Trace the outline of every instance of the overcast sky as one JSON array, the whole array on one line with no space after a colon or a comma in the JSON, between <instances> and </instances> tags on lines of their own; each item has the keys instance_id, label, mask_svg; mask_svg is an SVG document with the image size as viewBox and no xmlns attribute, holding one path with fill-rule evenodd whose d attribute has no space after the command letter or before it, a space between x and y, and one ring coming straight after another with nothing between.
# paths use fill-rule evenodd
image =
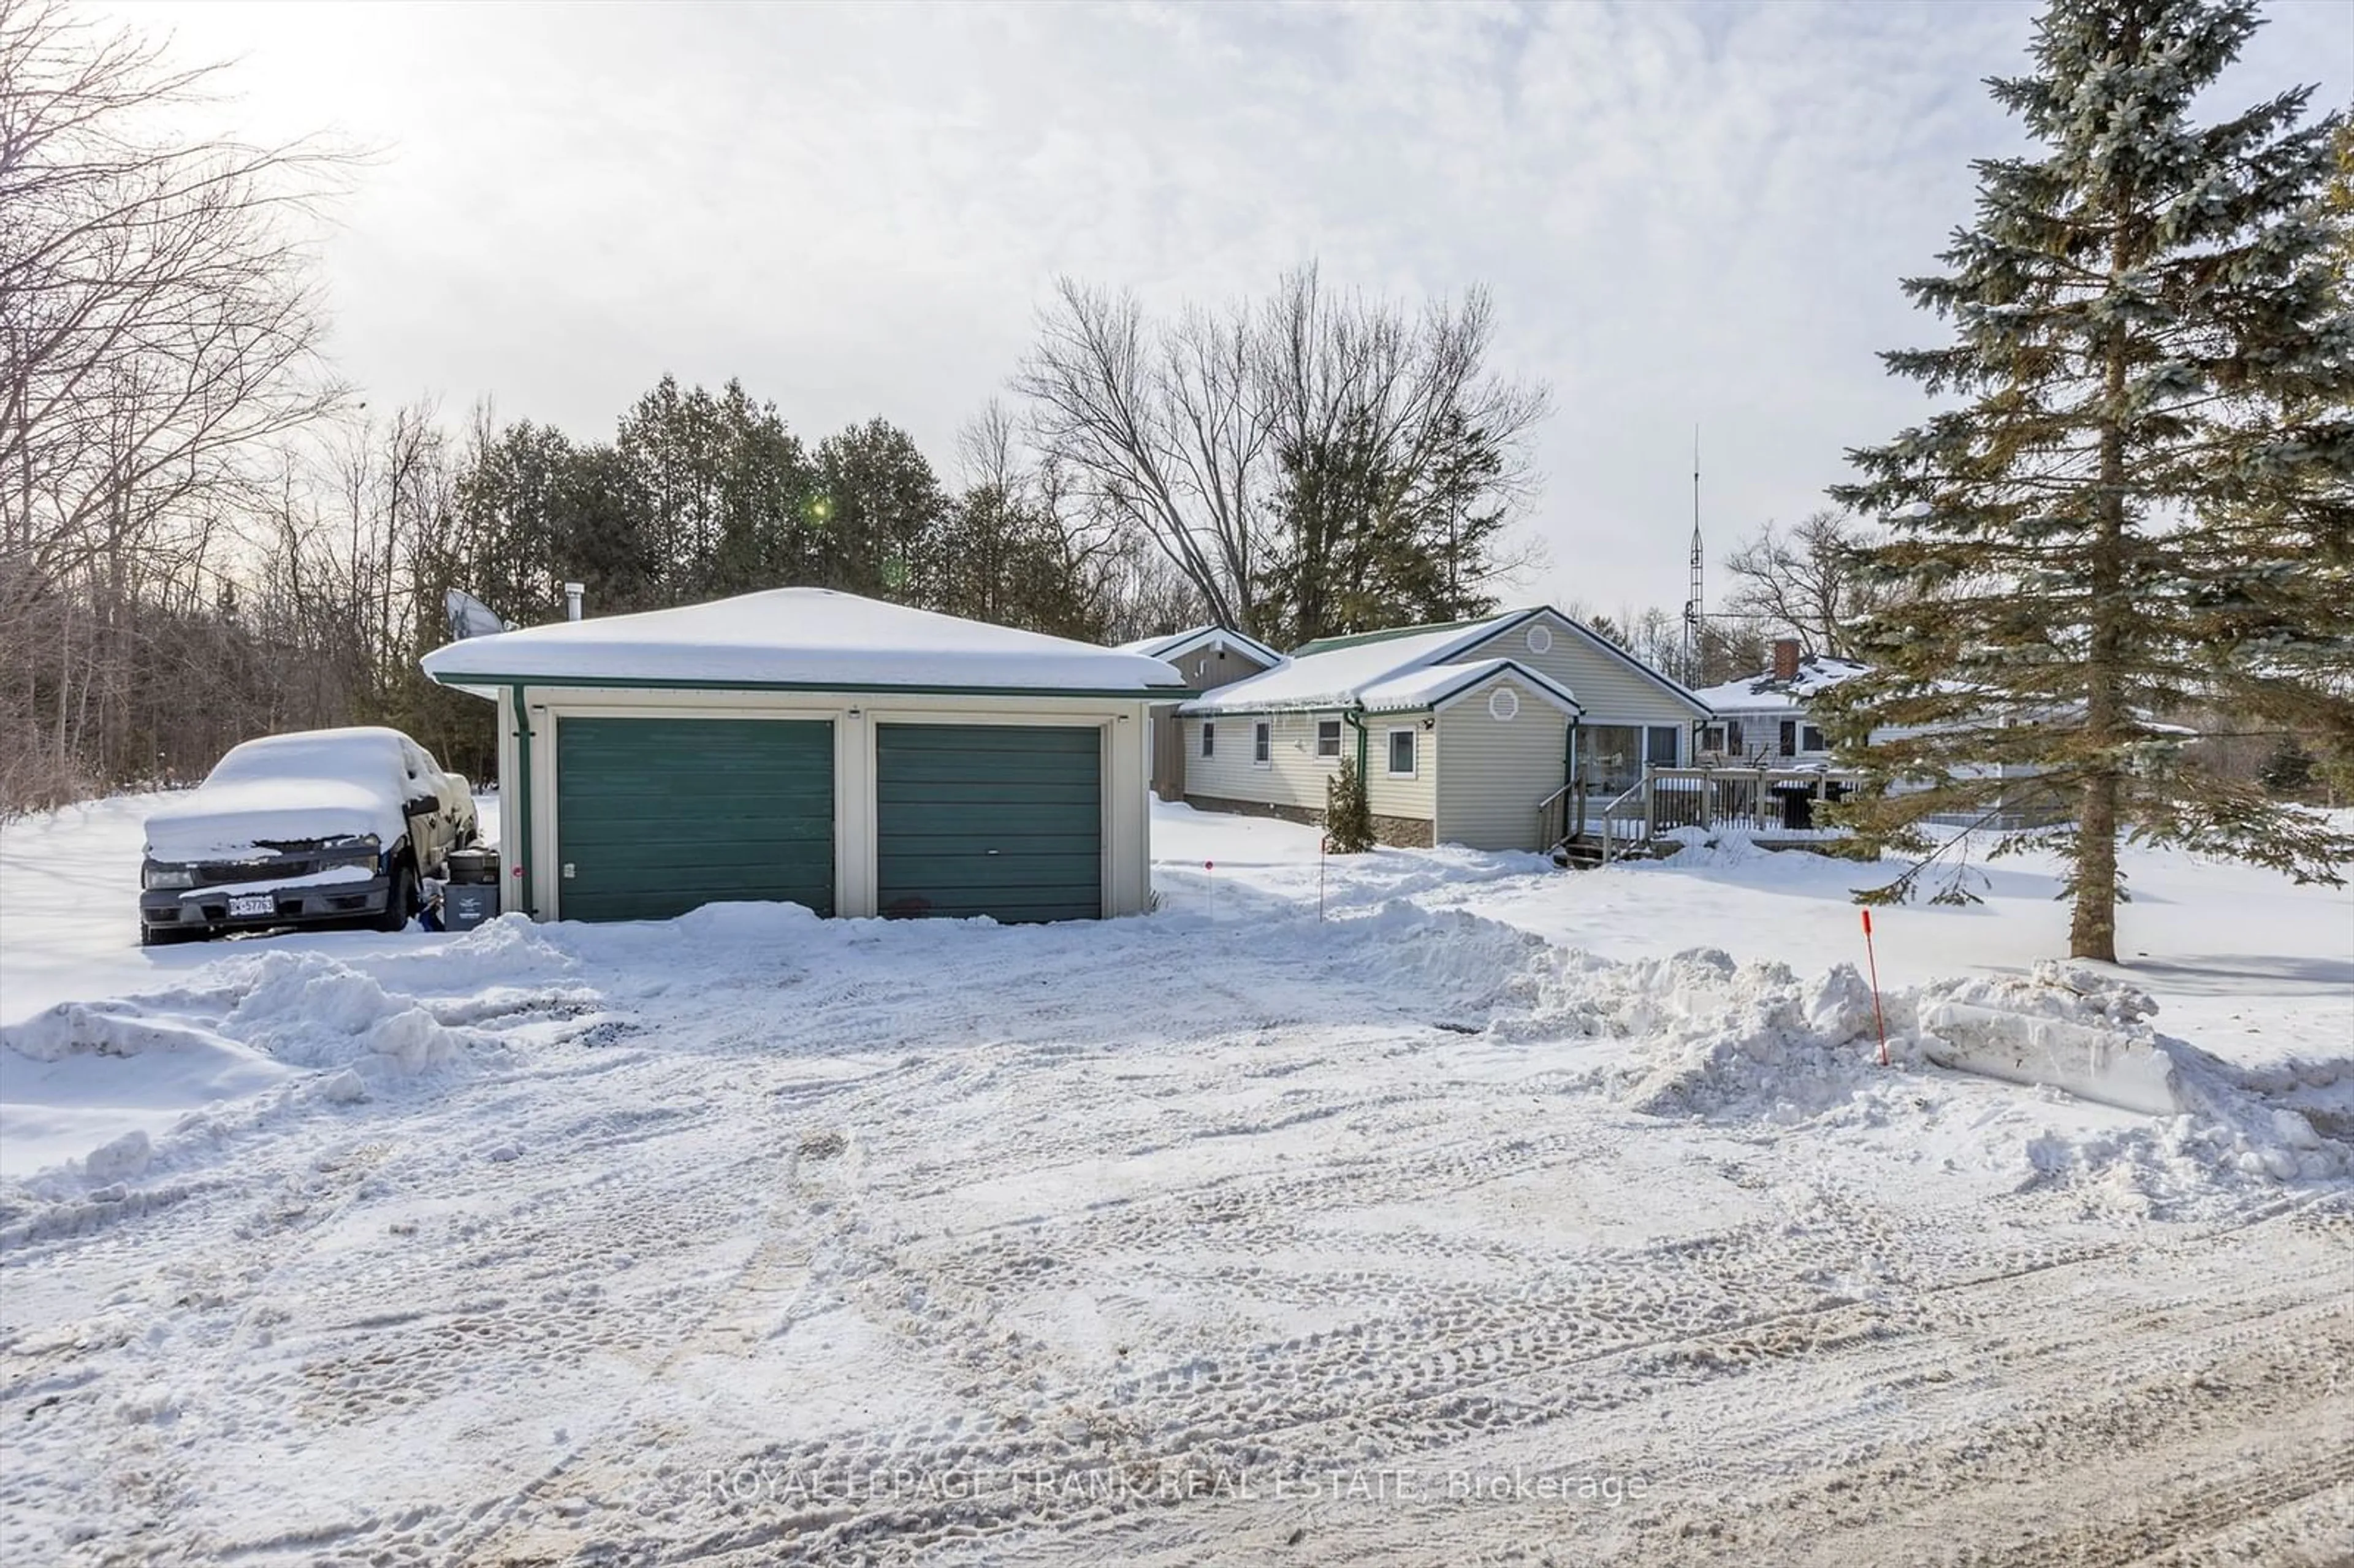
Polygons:
<instances>
[{"instance_id":1,"label":"overcast sky","mask_svg":"<svg viewBox=\"0 0 2354 1568\"><path fill-rule=\"evenodd\" d=\"M175 38L183 58L238 58L227 116L249 135L328 130L382 150L345 206L326 257L339 367L379 409L431 395L454 419L475 399L593 439L663 372L714 385L737 376L809 440L877 413L908 429L950 480L954 431L1015 368L1055 273L1136 289L1153 305L1264 291L1284 269L1318 258L1330 282L1416 299L1484 281L1499 303L1501 368L1550 382L1556 404L1535 450L1547 483L1529 523L1550 563L1511 596L1604 609L1682 602L1695 425L1712 559L1764 519L1798 517L1842 474L1844 448L1884 439L1924 409L1915 389L1883 376L1874 351L1936 339L1898 291L1971 209L1969 159L2017 145L1979 79L2021 69L2035 7L2018 4L1289 7L1196 5L945 6L181 4L107 7ZM2354 0L2277 0L2225 96L2246 101L2304 81L2335 104L2354 86Z\"/></svg>"}]
</instances>

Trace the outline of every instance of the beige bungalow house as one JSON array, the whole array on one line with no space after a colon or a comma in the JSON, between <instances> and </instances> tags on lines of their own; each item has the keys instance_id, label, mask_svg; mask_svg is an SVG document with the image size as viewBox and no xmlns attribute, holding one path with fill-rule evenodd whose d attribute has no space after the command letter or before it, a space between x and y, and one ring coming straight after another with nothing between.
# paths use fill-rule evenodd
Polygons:
<instances>
[{"instance_id":1,"label":"beige bungalow house","mask_svg":"<svg viewBox=\"0 0 2354 1568\"><path fill-rule=\"evenodd\" d=\"M1568 789L1606 798L1640 782L1645 764L1679 767L1691 756L1694 727L1712 716L1704 703L1675 682L1558 610L1536 606L1473 620L1320 640L1299 649L1278 666L1182 704L1186 801L1198 808L1320 821L1329 779L1346 757L1360 763L1377 835L1387 843L1544 851L1564 836Z\"/></svg>"}]
</instances>

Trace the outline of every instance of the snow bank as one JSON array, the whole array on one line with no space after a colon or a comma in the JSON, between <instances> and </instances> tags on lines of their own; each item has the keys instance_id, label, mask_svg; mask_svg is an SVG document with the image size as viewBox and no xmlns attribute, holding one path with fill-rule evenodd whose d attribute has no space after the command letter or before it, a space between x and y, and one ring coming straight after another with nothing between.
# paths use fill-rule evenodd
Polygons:
<instances>
[{"instance_id":1,"label":"snow bank","mask_svg":"<svg viewBox=\"0 0 2354 1568\"><path fill-rule=\"evenodd\" d=\"M0 1029L0 1044L32 1062L57 1063L76 1055L129 1058L151 1054L179 1053L198 1055L217 1050L224 1043L217 1033L187 1018L150 1011L155 1004L187 999L184 992L157 998L61 1003L19 1024Z\"/></svg>"},{"instance_id":2,"label":"snow bank","mask_svg":"<svg viewBox=\"0 0 2354 1568\"><path fill-rule=\"evenodd\" d=\"M222 1023L224 1031L291 1065L315 1069L350 1067L385 1060L409 1073L451 1061L463 1049L465 1035L446 1026L412 998L387 992L376 980L321 953L272 951L254 962L245 993Z\"/></svg>"},{"instance_id":3,"label":"snow bank","mask_svg":"<svg viewBox=\"0 0 2354 1568\"><path fill-rule=\"evenodd\" d=\"M2283 1062L2253 1069L2229 1063L2187 1042L2159 1033L2149 1022L2159 1009L2147 992L2092 967L2048 961L2037 964L2028 979L1956 980L1924 988L1912 1002L1920 1021L1920 1050L1927 1060L2016 1082L2041 1084L2161 1118L2162 1137L2171 1150L2251 1175L2282 1181L2326 1179L2354 1171L2354 1151L2339 1135L2354 1130L2354 1060Z\"/></svg>"},{"instance_id":4,"label":"snow bank","mask_svg":"<svg viewBox=\"0 0 2354 1568\"><path fill-rule=\"evenodd\" d=\"M1530 977L1549 948L1542 938L1503 923L1459 911L1432 912L1402 898L1393 898L1370 915L1334 923L1333 929L1356 947L1352 966L1364 984L1395 987L1441 1010L1482 1015L1502 1007L1526 1005L1534 999Z\"/></svg>"},{"instance_id":5,"label":"snow bank","mask_svg":"<svg viewBox=\"0 0 2354 1568\"><path fill-rule=\"evenodd\" d=\"M419 996L457 997L493 987L571 976L580 971L583 959L558 938L579 927L541 926L520 913L494 917L472 930L437 941L422 943L367 961L368 971Z\"/></svg>"},{"instance_id":6,"label":"snow bank","mask_svg":"<svg viewBox=\"0 0 2354 1568\"><path fill-rule=\"evenodd\" d=\"M1593 1074L1627 1108L1645 1115L1787 1123L1840 1115L1869 1122L1935 1118L1945 1088L1923 1069L1945 1066L2044 1091L1991 1112L2012 1126L2020 1156L2041 1177L2137 1167L2145 1194L2198 1186L2219 1175L2284 1181L2335 1179L2354 1169L2344 1134L2354 1128L2354 1061L2294 1062L2252 1072L2157 1032L2147 1022L2157 1006L2145 991L2081 967L2041 964L2029 979L1957 980L1884 995L1892 1066L1879 1067L1872 992L1853 966L1840 965L1803 980L1782 963L1737 964L1723 951L1702 948L1659 959L1617 964L1577 951L1558 951L1535 979L1536 1004L1491 1026L1497 1037L1526 1041L1570 1038L1625 1041ZM2049 1126L2052 1093L2068 1092L2144 1113L2129 1123L2091 1118L2072 1128ZM1981 1150L1999 1150L2006 1134L1989 1122L1971 1129ZM1966 1045L1937 1030L1971 1032Z\"/></svg>"},{"instance_id":7,"label":"snow bank","mask_svg":"<svg viewBox=\"0 0 2354 1568\"><path fill-rule=\"evenodd\" d=\"M2088 970L2049 963L2038 966L2032 981L1972 980L1928 988L1916 1001L1920 1050L1935 1065L2023 1084L2059 1088L2085 1098L2148 1115L2172 1115L2187 1108L2178 1082L2176 1063L2144 1021L2157 1007L2147 994L2097 977Z\"/></svg>"},{"instance_id":8,"label":"snow bank","mask_svg":"<svg viewBox=\"0 0 2354 1568\"><path fill-rule=\"evenodd\" d=\"M200 972L198 984L103 1001L61 1003L0 1032L0 1094L10 1111L12 1169L27 1172L63 1162L92 1182L122 1181L165 1160L172 1139L207 1136L260 1121L295 1104L348 1105L364 1099L375 1088L498 1049L493 1038L327 954L307 949L274 949L223 960ZM544 995L510 989L505 1013L546 1001ZM482 944L493 954L519 946L512 932L498 932Z\"/></svg>"},{"instance_id":9,"label":"snow bank","mask_svg":"<svg viewBox=\"0 0 2354 1568\"><path fill-rule=\"evenodd\" d=\"M1787 1122L1852 1099L1871 1069L1872 1012L1870 991L1852 966L1840 965L1804 980L1779 962L1739 964L1721 949L1695 948L1660 959L1619 964L1575 950L1562 952L1538 983L1539 1003L1526 1016L1500 1024L1499 1032L1517 1039L1541 1039L1551 1033L1628 1040L1634 1047L1603 1076L1620 1102L1634 1111L1659 1116L1734 1115Z\"/></svg>"}]
</instances>

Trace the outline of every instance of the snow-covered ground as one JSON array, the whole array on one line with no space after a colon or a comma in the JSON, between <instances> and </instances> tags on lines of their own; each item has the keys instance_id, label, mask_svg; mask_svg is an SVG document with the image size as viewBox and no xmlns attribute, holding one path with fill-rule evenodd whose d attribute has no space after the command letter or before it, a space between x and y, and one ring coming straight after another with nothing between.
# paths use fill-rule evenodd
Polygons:
<instances>
[{"instance_id":1,"label":"snow-covered ground","mask_svg":"<svg viewBox=\"0 0 2354 1568\"><path fill-rule=\"evenodd\" d=\"M727 906L648 927L493 925L463 938L329 933L143 952L133 946L139 799L0 827L0 1561L37 1562L1951 1562L2334 1561L2354 1542L2354 897L2172 855L2135 853L2126 970L2031 973L2063 935L2048 864L1997 862L1985 906L1875 914L1895 1065L1877 1068L1850 863L1723 850L1590 874L1470 852L1384 852L1319 866L1312 832L1280 822L1156 811L1156 915L1086 926L818 922L790 907ZM2180 1064L2192 1113L2153 1118L1927 1066L1913 1047L1914 1018L1940 1000L1995 1005L2155 1044Z\"/></svg>"}]
</instances>

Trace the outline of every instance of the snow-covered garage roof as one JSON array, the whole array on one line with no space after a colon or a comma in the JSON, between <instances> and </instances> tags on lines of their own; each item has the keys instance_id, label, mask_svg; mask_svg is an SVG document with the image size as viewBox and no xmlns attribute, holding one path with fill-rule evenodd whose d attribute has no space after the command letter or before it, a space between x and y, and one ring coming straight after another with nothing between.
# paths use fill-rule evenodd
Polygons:
<instances>
[{"instance_id":1,"label":"snow-covered garage roof","mask_svg":"<svg viewBox=\"0 0 2354 1568\"><path fill-rule=\"evenodd\" d=\"M430 678L443 684L483 690L511 683L689 686L847 690L905 688L936 692L1185 694L1182 676L1160 659L818 588L790 587L673 609L536 626L449 644L426 654L420 662Z\"/></svg>"}]
</instances>

